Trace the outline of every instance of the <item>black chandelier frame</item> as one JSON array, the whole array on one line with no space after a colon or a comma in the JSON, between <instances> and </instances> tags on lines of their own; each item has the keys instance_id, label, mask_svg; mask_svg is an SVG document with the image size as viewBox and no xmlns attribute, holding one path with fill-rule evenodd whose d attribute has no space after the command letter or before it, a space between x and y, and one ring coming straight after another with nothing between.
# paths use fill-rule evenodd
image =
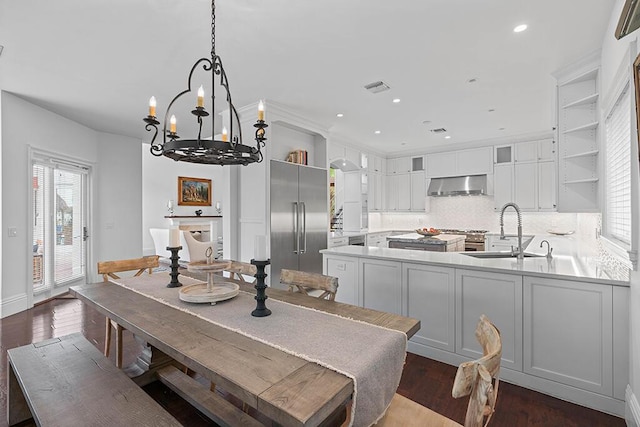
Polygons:
<instances>
[{"instance_id":1,"label":"black chandelier frame","mask_svg":"<svg viewBox=\"0 0 640 427\"><path fill-rule=\"evenodd\" d=\"M162 131L162 141L155 142L158 136L160 123L155 115L149 115L143 119L147 131L154 132L151 142L150 153L155 156L165 156L174 160L195 163L225 165L245 165L262 162L263 158L262 150L265 146L265 130L268 126L261 115L253 126L256 128L255 135L256 146L251 146L243 144L241 127L238 113L232 102L227 76L220 57L215 52L215 0L211 1L211 58L199 58L192 67L188 77L187 88L173 98L166 109ZM198 134L197 139L181 139L178 134L167 129L167 125L173 104L185 94L192 92L192 78L195 71L201 64L203 70L211 72L211 93L212 106L215 99L215 82L216 76L220 76L220 85L226 90L226 100L230 116L229 141L216 140L212 134L212 139L202 139L203 118L210 115L204 107L197 106L191 113L196 117L198 125ZM211 129L214 134L214 120L212 115L211 122ZM235 131L237 126L237 135Z\"/></svg>"}]
</instances>

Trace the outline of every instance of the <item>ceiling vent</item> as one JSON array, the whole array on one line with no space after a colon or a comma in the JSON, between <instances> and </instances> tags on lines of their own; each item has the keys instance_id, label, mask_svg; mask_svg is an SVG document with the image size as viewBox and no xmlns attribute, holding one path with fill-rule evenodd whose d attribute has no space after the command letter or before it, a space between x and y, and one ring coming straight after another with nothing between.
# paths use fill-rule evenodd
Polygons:
<instances>
[{"instance_id":1,"label":"ceiling vent","mask_svg":"<svg viewBox=\"0 0 640 427\"><path fill-rule=\"evenodd\" d=\"M430 132L437 134L441 133L445 133L446 131L446 129L444 128L437 128L435 129L431 129Z\"/></svg>"},{"instance_id":2,"label":"ceiling vent","mask_svg":"<svg viewBox=\"0 0 640 427\"><path fill-rule=\"evenodd\" d=\"M372 93L379 93L390 89L390 86L389 86L385 83L381 81L378 81L365 85L364 88Z\"/></svg>"}]
</instances>

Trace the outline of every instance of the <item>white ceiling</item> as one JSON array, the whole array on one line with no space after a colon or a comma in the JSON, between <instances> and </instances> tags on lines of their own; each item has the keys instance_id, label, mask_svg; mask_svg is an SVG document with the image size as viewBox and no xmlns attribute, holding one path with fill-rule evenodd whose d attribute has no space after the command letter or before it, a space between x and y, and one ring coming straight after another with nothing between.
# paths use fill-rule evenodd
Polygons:
<instances>
[{"instance_id":1,"label":"white ceiling","mask_svg":"<svg viewBox=\"0 0 640 427\"><path fill-rule=\"evenodd\" d=\"M599 49L615 0L399 0L395 1L367 0L217 0L216 52L222 57L236 108L264 99L273 100L316 121L348 139L383 153L421 150L440 145L547 132L553 127L555 81L550 74ZM210 2L203 0L0 0L0 45L5 46L0 59L0 87L97 130L147 139L142 121L150 95L158 97L158 116L162 116L170 99L184 88L191 65L210 51ZM382 79L392 90L371 95L362 86ZM451 139L429 133L430 128L446 127ZM516 34L511 30L520 22L528 23L528 31Z\"/></svg>"}]
</instances>

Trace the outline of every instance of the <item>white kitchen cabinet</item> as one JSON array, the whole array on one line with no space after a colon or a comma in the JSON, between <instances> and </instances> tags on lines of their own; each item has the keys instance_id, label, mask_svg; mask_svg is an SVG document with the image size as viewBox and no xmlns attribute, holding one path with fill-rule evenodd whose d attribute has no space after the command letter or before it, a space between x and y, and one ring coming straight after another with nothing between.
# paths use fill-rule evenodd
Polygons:
<instances>
[{"instance_id":1,"label":"white kitchen cabinet","mask_svg":"<svg viewBox=\"0 0 640 427\"><path fill-rule=\"evenodd\" d=\"M516 163L514 166L514 200L521 210L526 211L538 211L537 192L538 176L537 163L533 162L534 163Z\"/></svg>"},{"instance_id":2,"label":"white kitchen cabinet","mask_svg":"<svg viewBox=\"0 0 640 427\"><path fill-rule=\"evenodd\" d=\"M516 275L460 269L456 269L456 353L473 359L482 357L482 350L478 343L474 333L480 315L485 314L500 330L503 348L502 353L502 367L518 370L522 370L522 275Z\"/></svg>"},{"instance_id":3,"label":"white kitchen cabinet","mask_svg":"<svg viewBox=\"0 0 640 427\"><path fill-rule=\"evenodd\" d=\"M555 141L552 139L544 139L546 140L530 141L514 144L515 152L515 163L542 161L549 160L555 160Z\"/></svg>"},{"instance_id":4,"label":"white kitchen cabinet","mask_svg":"<svg viewBox=\"0 0 640 427\"><path fill-rule=\"evenodd\" d=\"M557 207L556 187L556 161L542 161L537 163L537 188L538 192L537 196L538 202L538 211L555 211Z\"/></svg>"},{"instance_id":5,"label":"white kitchen cabinet","mask_svg":"<svg viewBox=\"0 0 640 427\"><path fill-rule=\"evenodd\" d=\"M377 173L369 173L369 185L368 189L369 203L369 211L379 211L383 210L384 203L383 202L383 196L384 192L383 186L384 182L382 174Z\"/></svg>"},{"instance_id":6,"label":"white kitchen cabinet","mask_svg":"<svg viewBox=\"0 0 640 427\"><path fill-rule=\"evenodd\" d=\"M537 161L547 161L556 160L556 144L555 140L551 139L547 139L538 141L538 156Z\"/></svg>"},{"instance_id":7,"label":"white kitchen cabinet","mask_svg":"<svg viewBox=\"0 0 640 427\"><path fill-rule=\"evenodd\" d=\"M512 164L514 160L513 155L514 149L513 144L505 144L507 145L494 146L494 164L499 165Z\"/></svg>"},{"instance_id":8,"label":"white kitchen cabinet","mask_svg":"<svg viewBox=\"0 0 640 427\"><path fill-rule=\"evenodd\" d=\"M433 177L456 176L456 152L450 150L450 152L427 154L426 158L427 160L427 177Z\"/></svg>"},{"instance_id":9,"label":"white kitchen cabinet","mask_svg":"<svg viewBox=\"0 0 640 427\"><path fill-rule=\"evenodd\" d=\"M411 157L403 157L397 158L387 159L387 174L396 174L411 173Z\"/></svg>"},{"instance_id":10,"label":"white kitchen cabinet","mask_svg":"<svg viewBox=\"0 0 640 427\"><path fill-rule=\"evenodd\" d=\"M524 346L524 372L564 384L606 395L612 395L613 361L612 286L582 282L533 277L524 277L524 317L523 324Z\"/></svg>"},{"instance_id":11,"label":"white kitchen cabinet","mask_svg":"<svg viewBox=\"0 0 640 427\"><path fill-rule=\"evenodd\" d=\"M376 155L370 154L369 157L368 164L368 168L370 172L381 173L386 173L386 168L383 167L386 162L386 159L380 158L382 157Z\"/></svg>"},{"instance_id":12,"label":"white kitchen cabinet","mask_svg":"<svg viewBox=\"0 0 640 427\"><path fill-rule=\"evenodd\" d=\"M444 350L451 352L455 352L455 269L444 267L430 266L419 264L403 263L403 314L421 321L421 328L410 340L415 343Z\"/></svg>"},{"instance_id":13,"label":"white kitchen cabinet","mask_svg":"<svg viewBox=\"0 0 640 427\"><path fill-rule=\"evenodd\" d=\"M359 283L359 264L357 258L336 256L337 255L325 255L323 258L323 274L338 278L339 285L335 300L339 302L355 305L359 305L359 291L358 287Z\"/></svg>"},{"instance_id":14,"label":"white kitchen cabinet","mask_svg":"<svg viewBox=\"0 0 640 427\"><path fill-rule=\"evenodd\" d=\"M426 184L426 180L424 171L419 172L412 172L410 175L410 189L411 193L410 200L410 211L419 211L424 212L425 210Z\"/></svg>"},{"instance_id":15,"label":"white kitchen cabinet","mask_svg":"<svg viewBox=\"0 0 640 427\"><path fill-rule=\"evenodd\" d=\"M385 177L386 185L386 195L385 199L386 203L385 210L388 211L398 211L398 193L397 189L399 180L399 175L388 175Z\"/></svg>"},{"instance_id":16,"label":"white kitchen cabinet","mask_svg":"<svg viewBox=\"0 0 640 427\"><path fill-rule=\"evenodd\" d=\"M442 177L472 175L491 174L493 171L493 147L482 147L480 148L452 151L440 153L427 154L427 177Z\"/></svg>"},{"instance_id":17,"label":"white kitchen cabinet","mask_svg":"<svg viewBox=\"0 0 640 427\"><path fill-rule=\"evenodd\" d=\"M349 244L348 237L334 237L329 239L329 247L332 248L336 247L345 246Z\"/></svg>"},{"instance_id":18,"label":"white kitchen cabinet","mask_svg":"<svg viewBox=\"0 0 640 427\"><path fill-rule=\"evenodd\" d=\"M380 232L376 233L368 233L366 239L366 246L372 247L387 248L388 246L386 238L391 235L391 232Z\"/></svg>"},{"instance_id":19,"label":"white kitchen cabinet","mask_svg":"<svg viewBox=\"0 0 640 427\"><path fill-rule=\"evenodd\" d=\"M412 182L411 174L403 173L405 174L398 174L396 177L398 178L397 183L398 187L391 187L391 191L397 191L398 199L398 211L407 211L411 210L412 206L412 190L411 186ZM424 206L424 200L423 203Z\"/></svg>"},{"instance_id":20,"label":"white kitchen cabinet","mask_svg":"<svg viewBox=\"0 0 640 427\"><path fill-rule=\"evenodd\" d=\"M359 285L362 291L360 295L361 299L359 305L364 307L391 313L398 314L402 314L402 294L401 290L402 280L402 263L377 259L359 258Z\"/></svg>"},{"instance_id":21,"label":"white kitchen cabinet","mask_svg":"<svg viewBox=\"0 0 640 427\"><path fill-rule=\"evenodd\" d=\"M513 202L514 186L514 167L512 163L506 163L504 164L496 164L494 167L494 208L497 210L501 209L506 203Z\"/></svg>"}]
</instances>

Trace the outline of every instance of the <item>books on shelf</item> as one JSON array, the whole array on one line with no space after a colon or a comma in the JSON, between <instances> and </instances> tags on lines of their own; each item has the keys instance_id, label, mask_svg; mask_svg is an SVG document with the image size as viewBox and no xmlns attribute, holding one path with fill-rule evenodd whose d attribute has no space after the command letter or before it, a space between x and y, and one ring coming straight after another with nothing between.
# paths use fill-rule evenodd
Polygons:
<instances>
[{"instance_id":1,"label":"books on shelf","mask_svg":"<svg viewBox=\"0 0 640 427\"><path fill-rule=\"evenodd\" d=\"M288 162L305 165L308 165L307 152L306 150L296 150L290 152L287 157L286 160Z\"/></svg>"}]
</instances>

